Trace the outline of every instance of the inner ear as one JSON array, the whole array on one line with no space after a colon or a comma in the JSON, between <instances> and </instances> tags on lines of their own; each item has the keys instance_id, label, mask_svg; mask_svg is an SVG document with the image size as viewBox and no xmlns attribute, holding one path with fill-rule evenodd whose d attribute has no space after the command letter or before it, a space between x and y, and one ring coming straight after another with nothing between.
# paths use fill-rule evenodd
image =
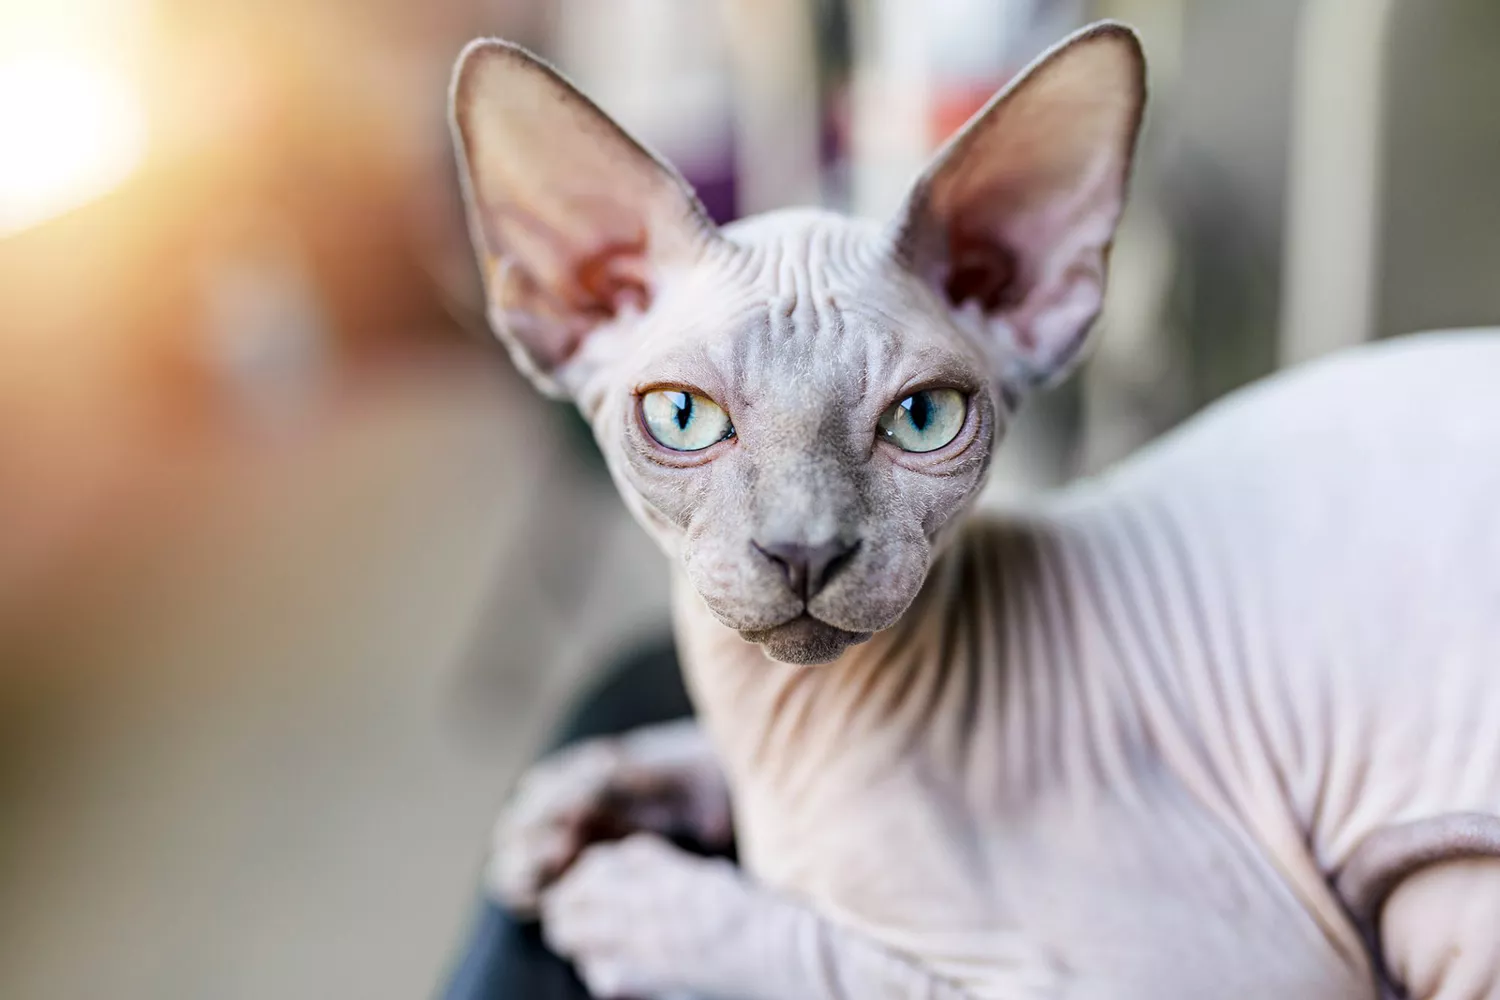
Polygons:
<instances>
[{"instance_id":1,"label":"inner ear","mask_svg":"<svg viewBox=\"0 0 1500 1000\"><path fill-rule=\"evenodd\" d=\"M641 232L634 240L609 242L580 261L578 278L581 290L591 302L594 315L613 319L623 310L644 311L651 304L651 293L645 277L633 262L643 259L647 244L645 233Z\"/></svg>"},{"instance_id":2,"label":"inner ear","mask_svg":"<svg viewBox=\"0 0 1500 1000\"><path fill-rule=\"evenodd\" d=\"M567 246L536 224L529 225L514 211L503 226L491 216L477 221L486 228L484 247L511 246L511 254L485 257L490 273L485 276L491 319L498 333L536 374L551 374L575 355L590 332L628 312L643 313L652 303L650 280L641 263L647 253L647 236L643 230L634 237L605 240L592 247ZM529 267L521 264L515 254L528 247ZM554 244L544 249L535 245L544 241Z\"/></svg>"},{"instance_id":3,"label":"inner ear","mask_svg":"<svg viewBox=\"0 0 1500 1000\"><path fill-rule=\"evenodd\" d=\"M625 222L624 227L634 232L606 231L602 225L589 243L570 238L539 215L511 206L489 208L476 212L475 225L482 230L481 248L488 254L491 248L503 248L501 256L529 265L524 269L536 293L553 293L565 300L564 305L594 320L611 318L625 308L643 309L651 303L646 270L641 263L647 256L648 236L645 224ZM602 222L607 206L601 206L596 219Z\"/></svg>"},{"instance_id":4,"label":"inner ear","mask_svg":"<svg viewBox=\"0 0 1500 1000\"><path fill-rule=\"evenodd\" d=\"M1020 286L1019 262L1016 254L1009 246L983 238L954 234L949 240L948 257L950 262L944 282L944 292L950 306L957 309L970 302L975 302L983 313L991 313L1017 305L1023 296Z\"/></svg>"}]
</instances>

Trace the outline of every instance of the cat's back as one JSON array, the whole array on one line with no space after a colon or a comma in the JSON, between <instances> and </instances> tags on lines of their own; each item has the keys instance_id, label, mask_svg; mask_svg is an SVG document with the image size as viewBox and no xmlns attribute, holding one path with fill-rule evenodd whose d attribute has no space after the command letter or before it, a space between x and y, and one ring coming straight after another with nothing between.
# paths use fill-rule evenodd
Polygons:
<instances>
[{"instance_id":1,"label":"cat's back","mask_svg":"<svg viewBox=\"0 0 1500 1000\"><path fill-rule=\"evenodd\" d=\"M1217 553L1229 562L1203 569L1275 574L1281 587L1294 577L1355 589L1365 569L1390 582L1399 577L1409 598L1418 582L1438 573L1456 591L1488 581L1500 592L1500 329L1421 334L1351 350L1262 381L1228 397L1119 467L1062 495L1056 509L1122 509L1143 532L1155 530L1191 564ZM1446 587L1426 594L1436 600Z\"/></svg>"},{"instance_id":2,"label":"cat's back","mask_svg":"<svg viewBox=\"0 0 1500 1000\"><path fill-rule=\"evenodd\" d=\"M1446 468L1483 474L1487 449L1500 448L1500 328L1419 334L1351 349L1270 377L1228 396L1102 478L1102 484L1130 489L1195 490L1272 479L1280 495L1302 494L1345 497L1349 488L1401 466L1412 493L1424 492L1424 479L1411 473ZM1362 506L1377 510L1383 501L1377 497ZM1500 451L1490 450L1487 457L1500 459Z\"/></svg>"},{"instance_id":3,"label":"cat's back","mask_svg":"<svg viewBox=\"0 0 1500 1000\"><path fill-rule=\"evenodd\" d=\"M1238 576L1237 600L1274 599L1274 594L1254 592L1256 579L1286 595L1301 594L1332 611L1341 603L1360 616L1376 608L1410 620L1425 605L1453 626L1478 612L1500 630L1500 524L1500 329L1424 334L1362 347L1273 377L1229 396L1120 467L1072 492L1080 506L1118 510L1186 571L1198 570L1204 585Z\"/></svg>"},{"instance_id":4,"label":"cat's back","mask_svg":"<svg viewBox=\"0 0 1500 1000\"><path fill-rule=\"evenodd\" d=\"M1107 524L1106 532L1138 538L1159 565L1194 576L1194 587L1223 590L1249 615L1255 601L1311 600L1334 626L1339 608L1360 616L1376 607L1408 621L1424 609L1441 612L1450 627L1479 612L1500 631L1500 332L1496 328L1417 335L1353 349L1275 376L1226 397L1120 466L1058 495L1051 508L1064 519Z\"/></svg>"},{"instance_id":5,"label":"cat's back","mask_svg":"<svg viewBox=\"0 0 1500 1000\"><path fill-rule=\"evenodd\" d=\"M1298 852L1301 837L1322 873L1338 869L1364 834L1379 826L1454 811L1500 812L1500 654L1500 329L1424 334L1356 349L1275 377L1223 401L1120 468L1063 496L1058 506L1136 560L1152 583L1140 614L1159 620L1180 696L1229 784L1244 791L1246 811L1265 837Z\"/></svg>"}]
</instances>

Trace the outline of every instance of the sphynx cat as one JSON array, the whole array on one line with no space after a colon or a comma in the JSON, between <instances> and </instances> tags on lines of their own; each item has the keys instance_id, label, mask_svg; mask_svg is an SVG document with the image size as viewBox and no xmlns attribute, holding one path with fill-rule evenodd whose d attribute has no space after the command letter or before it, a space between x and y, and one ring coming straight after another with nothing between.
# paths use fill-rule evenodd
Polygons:
<instances>
[{"instance_id":1,"label":"sphynx cat","mask_svg":"<svg viewBox=\"0 0 1500 1000\"><path fill-rule=\"evenodd\" d=\"M543 392L575 401L591 423L626 504L673 562L676 640L700 719L586 744L544 762L524 778L497 827L487 883L500 901L540 918L546 939L601 997L684 995L745 1000L1298 998L1464 1000L1500 994L1500 331L1432 334L1352 351L1241 392L1116 470L1002 514L966 516L1017 406L1077 363L1099 307L1144 100L1143 53L1128 28L1101 23L1047 52L943 148L886 227L812 210L774 212L715 230L682 180L545 64L503 41L473 42L456 68L452 114L492 326ZM676 850L666 834L737 843L743 869Z\"/></svg>"}]
</instances>

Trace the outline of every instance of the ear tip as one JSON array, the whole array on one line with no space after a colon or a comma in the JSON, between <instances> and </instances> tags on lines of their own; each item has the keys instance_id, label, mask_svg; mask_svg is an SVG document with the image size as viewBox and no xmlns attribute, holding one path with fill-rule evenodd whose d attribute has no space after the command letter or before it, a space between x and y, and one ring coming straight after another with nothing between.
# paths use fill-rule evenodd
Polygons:
<instances>
[{"instance_id":1,"label":"ear tip","mask_svg":"<svg viewBox=\"0 0 1500 1000\"><path fill-rule=\"evenodd\" d=\"M1079 30L1074 37L1079 39L1093 37L1107 37L1119 40L1140 48L1141 44L1139 33L1128 23L1114 19L1103 19L1092 23Z\"/></svg>"},{"instance_id":2,"label":"ear tip","mask_svg":"<svg viewBox=\"0 0 1500 1000\"><path fill-rule=\"evenodd\" d=\"M496 37L479 37L467 43L456 58L450 82L450 105L455 108L470 102L477 82L489 72L517 69L529 70L546 69L545 63L537 56L518 44Z\"/></svg>"},{"instance_id":3,"label":"ear tip","mask_svg":"<svg viewBox=\"0 0 1500 1000\"><path fill-rule=\"evenodd\" d=\"M1143 42L1138 32L1131 26L1123 22L1114 20L1103 20L1084 27L1062 43L1059 48L1069 48L1079 44L1106 44L1114 48L1134 66L1144 73L1146 58Z\"/></svg>"},{"instance_id":4,"label":"ear tip","mask_svg":"<svg viewBox=\"0 0 1500 1000\"><path fill-rule=\"evenodd\" d=\"M541 59L521 45L498 37L478 37L468 42L461 51L456 61L460 68L471 60L478 59L495 59L526 63L537 63Z\"/></svg>"},{"instance_id":5,"label":"ear tip","mask_svg":"<svg viewBox=\"0 0 1500 1000\"><path fill-rule=\"evenodd\" d=\"M1143 43L1137 31L1126 23L1114 20L1101 20L1085 27L1063 40L1039 61L1048 61L1053 56L1066 56L1067 52L1091 49L1108 62L1112 62L1126 84L1134 91L1136 103L1143 105L1147 95L1147 61Z\"/></svg>"}]
</instances>

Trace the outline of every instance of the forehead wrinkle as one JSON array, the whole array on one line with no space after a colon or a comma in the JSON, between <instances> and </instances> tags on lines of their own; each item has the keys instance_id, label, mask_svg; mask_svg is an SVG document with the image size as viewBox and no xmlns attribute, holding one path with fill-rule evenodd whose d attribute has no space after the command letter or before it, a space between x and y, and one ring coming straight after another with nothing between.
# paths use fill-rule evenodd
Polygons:
<instances>
[{"instance_id":1,"label":"forehead wrinkle","mask_svg":"<svg viewBox=\"0 0 1500 1000\"><path fill-rule=\"evenodd\" d=\"M675 382L702 389L723 405L756 361L744 353L756 341L740 334L765 322L764 303L749 294L720 315L715 316L711 326L705 326L701 312L689 312L654 335L655 348L637 365L634 377L634 391L658 384Z\"/></svg>"},{"instance_id":2,"label":"forehead wrinkle","mask_svg":"<svg viewBox=\"0 0 1500 1000\"><path fill-rule=\"evenodd\" d=\"M870 346L875 361L871 366L876 377L873 381L879 384L889 381L889 374L896 366L901 356L902 348L902 339L895 329L882 326L878 327L880 335Z\"/></svg>"},{"instance_id":3,"label":"forehead wrinkle","mask_svg":"<svg viewBox=\"0 0 1500 1000\"><path fill-rule=\"evenodd\" d=\"M824 227L814 230L808 243L807 261L809 293L815 300L815 306L828 297L829 278L832 276L833 264L841 256L833 249L835 230L831 227Z\"/></svg>"},{"instance_id":4,"label":"forehead wrinkle","mask_svg":"<svg viewBox=\"0 0 1500 1000\"><path fill-rule=\"evenodd\" d=\"M857 297L857 305L851 311L857 312L860 316L869 320L875 325L890 330L896 330L911 327L915 321L904 309L899 313L888 309L873 296Z\"/></svg>"},{"instance_id":5,"label":"forehead wrinkle","mask_svg":"<svg viewBox=\"0 0 1500 1000\"><path fill-rule=\"evenodd\" d=\"M834 376L840 393L853 393L855 398L846 401L855 404L865 395L867 384L867 364L863 356L862 338L851 336L843 314L833 303L831 296L819 296L819 326L824 332L823 340L827 342L827 356L833 359Z\"/></svg>"},{"instance_id":6,"label":"forehead wrinkle","mask_svg":"<svg viewBox=\"0 0 1500 1000\"><path fill-rule=\"evenodd\" d=\"M843 405L856 409L866 401L873 387L883 386L891 378L887 373L894 367L901 355L902 343L898 332L880 324L872 324L857 316L852 323L850 312L836 308L830 301L823 324L828 333L824 354L829 358Z\"/></svg>"},{"instance_id":7,"label":"forehead wrinkle","mask_svg":"<svg viewBox=\"0 0 1500 1000\"><path fill-rule=\"evenodd\" d=\"M783 410L783 419L799 409L815 428L826 405L865 411L876 394L882 407L890 402L886 397L916 377L967 384L974 378L948 364L912 360L911 343L925 340L919 325L932 319L902 305L896 280L866 229L796 213L783 217L778 225L736 226L735 276L741 280L745 297L734 322L723 322L701 356L672 359L676 377L714 383L715 400L748 419L755 409Z\"/></svg>"},{"instance_id":8,"label":"forehead wrinkle","mask_svg":"<svg viewBox=\"0 0 1500 1000\"><path fill-rule=\"evenodd\" d=\"M726 380L732 384L742 385L754 360L751 355L755 338L746 335L744 330L733 332L728 338L728 343L722 352L723 356L722 364Z\"/></svg>"},{"instance_id":9,"label":"forehead wrinkle","mask_svg":"<svg viewBox=\"0 0 1500 1000\"><path fill-rule=\"evenodd\" d=\"M753 410L763 393L760 381L765 371L768 357L775 357L768 347L775 325L775 317L762 301L749 310L736 327L720 344L722 348L715 360L724 374L727 392L731 398L725 404L731 404L740 412Z\"/></svg>"}]
</instances>

